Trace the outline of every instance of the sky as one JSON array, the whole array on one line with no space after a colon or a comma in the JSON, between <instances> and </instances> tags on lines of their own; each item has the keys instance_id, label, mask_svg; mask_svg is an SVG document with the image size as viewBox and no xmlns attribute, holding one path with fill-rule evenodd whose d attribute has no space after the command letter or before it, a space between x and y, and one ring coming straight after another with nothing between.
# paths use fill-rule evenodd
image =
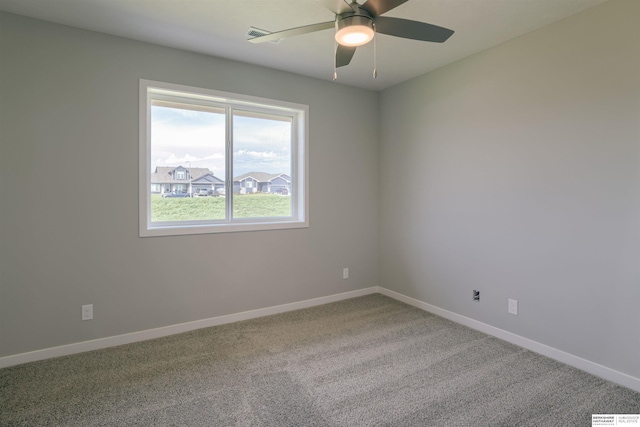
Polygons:
<instances>
[{"instance_id":1,"label":"sky","mask_svg":"<svg viewBox=\"0 0 640 427\"><path fill-rule=\"evenodd\" d=\"M223 113L190 110L152 105L151 132L151 168L152 172L158 166L171 166L200 167L210 169L214 175L221 178L225 178L225 117ZM247 117L243 115L234 115L233 130L234 139L233 150L233 175L237 176L248 172L291 173L291 122L255 117Z\"/></svg>"}]
</instances>

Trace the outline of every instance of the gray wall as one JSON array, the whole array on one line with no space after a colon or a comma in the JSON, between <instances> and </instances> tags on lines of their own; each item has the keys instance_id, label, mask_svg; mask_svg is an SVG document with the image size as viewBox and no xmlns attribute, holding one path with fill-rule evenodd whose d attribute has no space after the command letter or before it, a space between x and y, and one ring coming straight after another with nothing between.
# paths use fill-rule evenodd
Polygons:
<instances>
[{"instance_id":1,"label":"gray wall","mask_svg":"<svg viewBox=\"0 0 640 427\"><path fill-rule=\"evenodd\" d=\"M640 25L640 1L614 0L381 93L381 205L381 285L433 305L491 325L640 378ZM519 317L507 314L507 298L519 300ZM471 299L473 288L482 291L479 304Z\"/></svg>"},{"instance_id":2,"label":"gray wall","mask_svg":"<svg viewBox=\"0 0 640 427\"><path fill-rule=\"evenodd\" d=\"M377 93L234 62L108 36L6 14L0 14L0 351L2 356L309 299L377 285L378 228L377 211L377 136L375 127L355 127L353 123L365 123L377 115ZM138 82L141 77L310 105L310 229L152 238L138 238ZM81 322L81 304L94 304L94 321ZM342 267L350 267L350 279L342 280ZM247 267L246 259L262 260L258 265ZM347 182L354 191L342 191Z\"/></svg>"}]
</instances>

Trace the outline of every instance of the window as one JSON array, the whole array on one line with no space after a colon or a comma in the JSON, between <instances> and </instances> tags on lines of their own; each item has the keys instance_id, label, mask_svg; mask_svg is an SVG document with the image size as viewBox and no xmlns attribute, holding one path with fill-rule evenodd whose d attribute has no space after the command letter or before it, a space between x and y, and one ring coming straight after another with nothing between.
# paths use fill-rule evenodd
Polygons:
<instances>
[{"instance_id":1,"label":"window","mask_svg":"<svg viewBox=\"0 0 640 427\"><path fill-rule=\"evenodd\" d=\"M297 228L308 227L308 123L308 106L297 104L147 80L140 80L140 237L154 236ZM205 186L216 191L199 191ZM287 183L287 191L282 191L282 183Z\"/></svg>"}]
</instances>

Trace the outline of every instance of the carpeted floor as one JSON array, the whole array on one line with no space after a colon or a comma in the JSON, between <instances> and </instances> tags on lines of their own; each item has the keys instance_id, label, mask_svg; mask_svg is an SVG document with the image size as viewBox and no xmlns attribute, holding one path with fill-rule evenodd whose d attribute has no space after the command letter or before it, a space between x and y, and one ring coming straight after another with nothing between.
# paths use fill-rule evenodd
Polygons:
<instances>
[{"instance_id":1,"label":"carpeted floor","mask_svg":"<svg viewBox=\"0 0 640 427\"><path fill-rule=\"evenodd\" d=\"M0 370L0 426L15 426L413 426L591 426L592 413L640 413L640 394L492 337L378 294L325 305L128 345L12 367Z\"/></svg>"}]
</instances>

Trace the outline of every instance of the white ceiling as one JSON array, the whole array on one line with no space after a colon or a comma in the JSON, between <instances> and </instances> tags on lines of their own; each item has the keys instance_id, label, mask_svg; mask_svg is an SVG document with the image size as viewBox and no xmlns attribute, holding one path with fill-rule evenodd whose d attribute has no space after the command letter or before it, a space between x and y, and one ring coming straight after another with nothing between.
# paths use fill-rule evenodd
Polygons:
<instances>
[{"instance_id":1,"label":"white ceiling","mask_svg":"<svg viewBox=\"0 0 640 427\"><path fill-rule=\"evenodd\" d=\"M326 80L332 80L334 43L332 29L286 39L277 43L254 44L247 42L246 33L250 26L273 32L295 27L333 20L335 15L314 0L0 0L0 10L81 28L269 67ZM410 0L384 15L426 22L455 30L453 36L443 44L415 41L383 35L377 35L377 79L372 79L373 61L373 44L359 48L349 66L338 69L338 82L367 89L381 90L587 9L607 0Z\"/></svg>"}]
</instances>

